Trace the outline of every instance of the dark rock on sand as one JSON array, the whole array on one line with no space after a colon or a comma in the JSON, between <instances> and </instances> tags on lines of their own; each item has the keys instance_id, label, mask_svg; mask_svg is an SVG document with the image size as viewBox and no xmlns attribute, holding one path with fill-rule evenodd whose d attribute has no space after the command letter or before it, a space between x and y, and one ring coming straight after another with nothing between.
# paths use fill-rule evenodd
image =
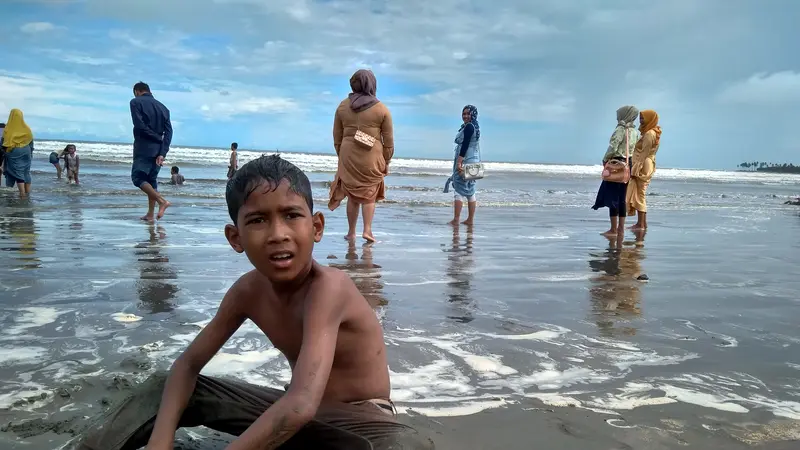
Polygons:
<instances>
[{"instance_id":1,"label":"dark rock on sand","mask_svg":"<svg viewBox=\"0 0 800 450\"><path fill-rule=\"evenodd\" d=\"M327 257L327 259L332 260L338 259L338 257L336 255L330 254Z\"/></svg>"},{"instance_id":2,"label":"dark rock on sand","mask_svg":"<svg viewBox=\"0 0 800 450\"><path fill-rule=\"evenodd\" d=\"M796 198L798 199L790 200L787 201L783 204L787 205L791 205L800 206L800 198Z\"/></svg>"},{"instance_id":3,"label":"dark rock on sand","mask_svg":"<svg viewBox=\"0 0 800 450\"><path fill-rule=\"evenodd\" d=\"M69 419L53 421L54 420L45 420L40 418L18 423L11 422L1 427L0 431L13 433L22 438L28 438L50 432L57 434L75 434L77 428L75 422L81 420L77 416Z\"/></svg>"},{"instance_id":4,"label":"dark rock on sand","mask_svg":"<svg viewBox=\"0 0 800 450\"><path fill-rule=\"evenodd\" d=\"M639 281L649 281L650 279L648 275L646 274L642 274L637 277L638 282Z\"/></svg>"},{"instance_id":5,"label":"dark rock on sand","mask_svg":"<svg viewBox=\"0 0 800 450\"><path fill-rule=\"evenodd\" d=\"M128 371L135 373L143 371L147 371L152 368L152 363L148 360L146 356L142 355L136 355L123 359L120 363L120 367Z\"/></svg>"}]
</instances>

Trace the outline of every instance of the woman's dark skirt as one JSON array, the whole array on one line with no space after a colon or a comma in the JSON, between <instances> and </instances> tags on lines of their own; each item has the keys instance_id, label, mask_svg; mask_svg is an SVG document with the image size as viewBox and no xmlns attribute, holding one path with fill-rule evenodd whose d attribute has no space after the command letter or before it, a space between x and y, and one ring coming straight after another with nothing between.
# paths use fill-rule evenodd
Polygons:
<instances>
[{"instance_id":1,"label":"woman's dark skirt","mask_svg":"<svg viewBox=\"0 0 800 450\"><path fill-rule=\"evenodd\" d=\"M49 162L52 164L59 164L59 158L57 153L55 152L51 152L49 156Z\"/></svg>"},{"instance_id":2,"label":"woman's dark skirt","mask_svg":"<svg viewBox=\"0 0 800 450\"><path fill-rule=\"evenodd\" d=\"M596 210L605 207L609 208L611 217L623 217L627 216L626 199L627 183L620 183L603 181L600 186L593 209Z\"/></svg>"}]
</instances>

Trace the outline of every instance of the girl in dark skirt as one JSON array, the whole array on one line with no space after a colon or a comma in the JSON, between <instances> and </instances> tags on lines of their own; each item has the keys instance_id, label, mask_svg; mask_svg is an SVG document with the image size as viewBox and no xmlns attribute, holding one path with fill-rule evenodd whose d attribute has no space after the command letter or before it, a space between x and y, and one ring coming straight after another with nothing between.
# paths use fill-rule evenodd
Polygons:
<instances>
[{"instance_id":1,"label":"girl in dark skirt","mask_svg":"<svg viewBox=\"0 0 800 450\"><path fill-rule=\"evenodd\" d=\"M635 106L623 106L617 110L617 119L618 123L611 137L608 149L603 159L603 165L613 159L625 161L627 155L629 156L633 146L639 140L639 133L634 124L639 112ZM603 207L609 208L611 228L603 234L607 236L614 236L624 233L625 219L627 214L626 199L627 183L622 183L603 181L600 186L593 209L597 210Z\"/></svg>"}]
</instances>

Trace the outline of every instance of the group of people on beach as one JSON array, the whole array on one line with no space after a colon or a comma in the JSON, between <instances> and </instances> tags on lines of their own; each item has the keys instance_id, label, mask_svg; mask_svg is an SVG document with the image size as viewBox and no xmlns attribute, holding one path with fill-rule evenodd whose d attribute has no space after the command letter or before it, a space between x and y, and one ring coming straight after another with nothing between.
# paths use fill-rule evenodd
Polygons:
<instances>
[{"instance_id":1,"label":"group of people on beach","mask_svg":"<svg viewBox=\"0 0 800 450\"><path fill-rule=\"evenodd\" d=\"M617 125L612 134L608 148L603 158L603 177L593 209L609 208L611 228L603 234L607 236L616 236L624 233L626 216L637 215L637 222L631 229L635 231L647 229L647 213L646 192L656 169L656 155L659 148L662 131L659 125L659 117L656 111L652 110L639 111L635 106L626 105L617 109ZM635 125L637 117L639 121L638 131Z\"/></svg>"},{"instance_id":2,"label":"group of people on beach","mask_svg":"<svg viewBox=\"0 0 800 450\"><path fill-rule=\"evenodd\" d=\"M254 268L231 285L214 316L172 365L168 374L156 374L77 437L70 448L85 450L113 450L144 447L148 450L172 450L177 428L203 425L238 437L227 448L231 450L327 448L332 449L434 449L433 441L396 419L397 411L390 397L391 387L382 324L347 273L315 262L312 249L324 236L324 214L314 209L310 180L299 168L277 155L263 155L238 168L236 143L233 144L225 196L231 223L225 226L225 236L236 253L244 253ZM349 79L352 92L338 106L334 117L333 140L339 163L330 191L329 210L334 210L347 197L348 240L354 240L359 212L364 218L362 238L373 243L372 223L376 203L384 198L386 177L394 151L392 118L388 108L376 98L377 81L371 71L359 70ZM660 134L656 113L627 106L617 112L619 120L603 163L614 160L629 163L630 180L603 180L595 207L611 207L613 232L621 231L629 206L644 213L644 193L654 170ZM134 130L132 182L148 196L149 208L144 220L160 219L171 204L159 194L157 177L173 137L168 109L153 97L147 84L138 82L130 104ZM291 382L282 390L200 375L203 368L247 319L255 323L293 368ZM481 178L478 110L470 104L461 110L461 124L454 139L453 168L443 191L454 190L452 225L458 224L464 201L468 208L467 226L474 223L476 208L476 180ZM14 152L21 147L29 159L33 141L14 127L7 140ZM638 133L633 127L637 113L641 121ZM631 141L635 142L632 158L629 149Z\"/></svg>"},{"instance_id":3,"label":"group of people on beach","mask_svg":"<svg viewBox=\"0 0 800 450\"><path fill-rule=\"evenodd\" d=\"M32 182L31 169L33 155L35 148L32 130L25 121L23 113L20 109L11 109L7 123L0 123L0 174L5 180L5 186L12 188L16 185L22 198L30 195ZM68 144L65 148L57 152L50 152L49 161L57 169L57 178L62 179L62 171L66 169L68 183L79 184L80 159L77 153L77 147L73 144ZM64 168L60 165L60 160L64 160Z\"/></svg>"},{"instance_id":4,"label":"group of people on beach","mask_svg":"<svg viewBox=\"0 0 800 450\"><path fill-rule=\"evenodd\" d=\"M79 184L79 157L77 154L77 147L73 144L68 144L63 150L56 152L51 152L49 156L49 163L55 167L57 171L57 179L62 179L62 170L66 170L67 174L68 183L72 183ZM60 162L63 158L64 162L64 166L62 169Z\"/></svg>"},{"instance_id":5,"label":"group of people on beach","mask_svg":"<svg viewBox=\"0 0 800 450\"><path fill-rule=\"evenodd\" d=\"M385 178L389 171L389 165L394 153L394 141L392 116L387 106L376 98L377 81L373 71L362 69L355 72L350 79L351 92L338 106L335 112L333 130L333 143L338 159L337 171L330 189L329 210L335 210L346 197L348 229L345 239L352 240L356 238L356 229L359 213L363 216L363 239L369 242L375 242L372 226L376 203L385 198ZM467 104L461 111L461 123L454 140L453 170L445 185L444 192L448 194L451 184L454 192L452 225L458 225L463 207L467 202L468 216L462 224L473 226L477 207L476 184L483 174L475 176L464 171L466 166L480 166L480 143L481 135L477 107Z\"/></svg>"}]
</instances>

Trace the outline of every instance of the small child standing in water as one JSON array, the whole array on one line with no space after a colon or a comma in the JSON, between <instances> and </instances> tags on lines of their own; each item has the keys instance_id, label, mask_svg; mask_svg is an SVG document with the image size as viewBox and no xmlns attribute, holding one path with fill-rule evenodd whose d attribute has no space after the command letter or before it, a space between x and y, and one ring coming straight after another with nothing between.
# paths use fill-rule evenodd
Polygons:
<instances>
[{"instance_id":1,"label":"small child standing in water","mask_svg":"<svg viewBox=\"0 0 800 450\"><path fill-rule=\"evenodd\" d=\"M172 166L171 171L171 177L170 184L175 185L183 185L185 180L185 177L179 173L179 167L177 166Z\"/></svg>"},{"instance_id":2,"label":"small child standing in water","mask_svg":"<svg viewBox=\"0 0 800 450\"><path fill-rule=\"evenodd\" d=\"M79 158L76 152L76 146L70 143L67 147L67 153L64 155L65 167L67 174L68 183L73 184L71 183L79 184Z\"/></svg>"}]
</instances>

